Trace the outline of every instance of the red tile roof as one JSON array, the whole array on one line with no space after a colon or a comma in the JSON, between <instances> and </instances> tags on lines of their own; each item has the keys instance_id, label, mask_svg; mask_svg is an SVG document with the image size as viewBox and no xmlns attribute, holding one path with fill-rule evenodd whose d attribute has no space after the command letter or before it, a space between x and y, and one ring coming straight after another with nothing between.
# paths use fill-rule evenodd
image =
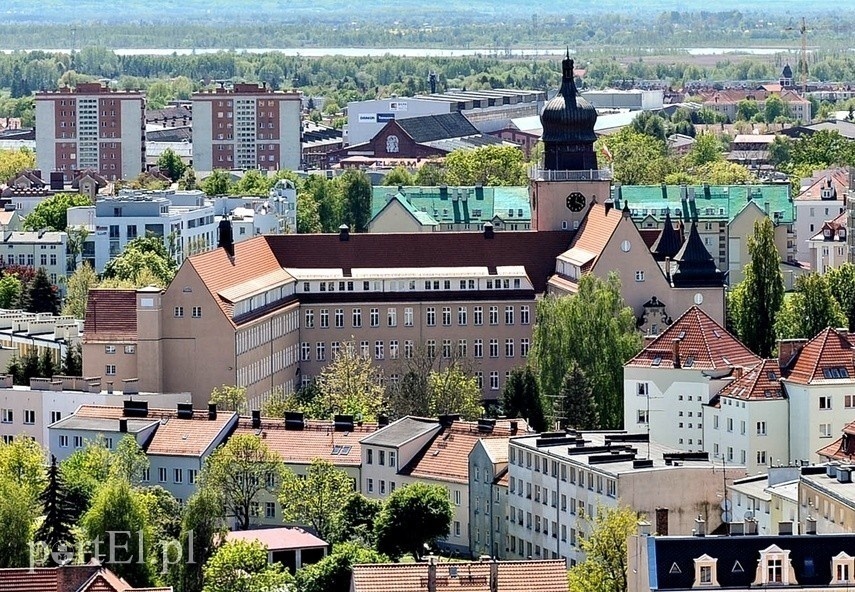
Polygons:
<instances>
[{"instance_id":1,"label":"red tile roof","mask_svg":"<svg viewBox=\"0 0 855 592\"><path fill-rule=\"evenodd\" d=\"M106 568L91 563L84 565L73 565L57 568L31 568L0 569L0 592L172 592L172 587L150 588L135 588Z\"/></svg>"},{"instance_id":2,"label":"red tile roof","mask_svg":"<svg viewBox=\"0 0 855 592\"><path fill-rule=\"evenodd\" d=\"M831 444L817 451L819 456L829 460L837 460L851 463L855 458L855 421L846 425L843 429L843 436L835 441Z\"/></svg>"},{"instance_id":3,"label":"red tile roof","mask_svg":"<svg viewBox=\"0 0 855 592\"><path fill-rule=\"evenodd\" d=\"M355 592L422 592L426 590L430 569L435 568L436 592L463 590L470 592L554 592L566 592L568 586L566 566L564 560L544 560L540 561L501 561L494 565L490 562L452 563L440 563L433 566L426 563L404 564L367 564L354 566L351 590ZM491 587L491 571L494 567L496 571L496 585Z\"/></svg>"},{"instance_id":4,"label":"red tile roof","mask_svg":"<svg viewBox=\"0 0 855 592\"><path fill-rule=\"evenodd\" d=\"M167 456L201 456L213 445L218 444L228 435L227 430L236 418L235 412L219 411L215 420L208 420L208 411L194 411L192 419L179 419L175 409L148 408L148 419L161 420L146 448L146 453ZM83 405L75 412L75 416L84 417L115 419L123 418L123 408L118 406L94 405Z\"/></svg>"},{"instance_id":5,"label":"red tile roof","mask_svg":"<svg viewBox=\"0 0 855 592\"><path fill-rule=\"evenodd\" d=\"M733 398L747 400L775 400L785 398L780 384L781 372L778 359L766 359L754 367L745 371L741 377L735 379L719 391L718 395Z\"/></svg>"},{"instance_id":6,"label":"red tile roof","mask_svg":"<svg viewBox=\"0 0 855 592\"><path fill-rule=\"evenodd\" d=\"M137 337L136 290L91 289L88 296L84 325L85 329L84 337L85 341L135 341Z\"/></svg>"},{"instance_id":7,"label":"red tile roof","mask_svg":"<svg viewBox=\"0 0 855 592\"><path fill-rule=\"evenodd\" d=\"M332 423L328 421L306 421L302 430L286 430L283 420L263 419L261 426L261 436L271 450L279 454L286 464L308 465L315 459L326 460L337 466L360 466L361 459L360 439L378 430L376 424L366 424L355 426L352 432L334 432ZM253 428L250 420L242 417L235 432L237 434L244 433L255 434L257 430ZM335 446L344 447L336 451L340 454L332 455Z\"/></svg>"},{"instance_id":8,"label":"red tile roof","mask_svg":"<svg viewBox=\"0 0 855 592\"><path fill-rule=\"evenodd\" d=\"M807 342L785 369L787 379L795 383L806 384L829 381L855 380L855 362L853 358L855 350L846 332L832 328L827 328ZM845 375L840 371L845 369Z\"/></svg>"},{"instance_id":9,"label":"red tile roof","mask_svg":"<svg viewBox=\"0 0 855 592\"><path fill-rule=\"evenodd\" d=\"M600 256L623 218L623 212L611 206L607 209L604 204L592 203L568 249L563 255L581 263L582 270L586 271L593 268L599 256Z\"/></svg>"},{"instance_id":10,"label":"red tile roof","mask_svg":"<svg viewBox=\"0 0 855 592\"><path fill-rule=\"evenodd\" d=\"M240 540L245 541L257 541L261 543L270 551L290 550L312 548L324 548L328 546L327 542L299 528L287 527L280 527L276 528L265 528L240 531L233 531L226 533L226 541Z\"/></svg>"},{"instance_id":11,"label":"red tile roof","mask_svg":"<svg viewBox=\"0 0 855 592\"><path fill-rule=\"evenodd\" d=\"M818 240L834 242L846 242L846 232L848 225L848 211L845 210L832 220L825 221L822 227L818 232L811 236L809 240ZM830 236L826 237L825 234L826 229L830 231ZM844 230L842 237L839 232L842 228Z\"/></svg>"},{"instance_id":12,"label":"red tile roof","mask_svg":"<svg viewBox=\"0 0 855 592\"><path fill-rule=\"evenodd\" d=\"M634 358L628 362L626 366L674 368L674 340L679 339L679 351L681 366L698 370L719 369L737 366L754 367L762 361L736 338L698 307L693 306L677 319L662 333L651 342Z\"/></svg>"},{"instance_id":13,"label":"red tile roof","mask_svg":"<svg viewBox=\"0 0 855 592\"><path fill-rule=\"evenodd\" d=\"M843 202L845 193L848 193L848 184L849 178L847 169L833 169L817 174L814 181L808 186L801 190L795 198L797 200L821 200L821 190L830 182L836 193L836 201Z\"/></svg>"},{"instance_id":14,"label":"red tile roof","mask_svg":"<svg viewBox=\"0 0 855 592\"><path fill-rule=\"evenodd\" d=\"M498 420L492 433L480 432L476 422L455 421L450 427L444 427L436 433L430 443L421 450L400 472L405 475L425 479L434 479L465 484L469 483L469 454L479 439L502 439L506 448L509 437L515 433L510 430L510 420Z\"/></svg>"}]
</instances>

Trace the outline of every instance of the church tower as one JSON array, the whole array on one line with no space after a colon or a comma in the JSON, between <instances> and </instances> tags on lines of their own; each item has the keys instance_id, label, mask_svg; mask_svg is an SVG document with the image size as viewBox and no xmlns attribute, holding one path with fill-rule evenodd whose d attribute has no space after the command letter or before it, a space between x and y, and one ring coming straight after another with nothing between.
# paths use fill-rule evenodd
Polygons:
<instances>
[{"instance_id":1,"label":"church tower","mask_svg":"<svg viewBox=\"0 0 855 592\"><path fill-rule=\"evenodd\" d=\"M599 170L594 144L597 138L594 131L597 115L595 108L579 94L575 84L574 63L568 52L562 63L562 84L556 96L547 102L541 114L542 138L544 145L544 163L531 171L530 192L532 206L533 228L540 230L573 230L577 228L591 202L595 200L601 203L610 197L610 171Z\"/></svg>"}]
</instances>

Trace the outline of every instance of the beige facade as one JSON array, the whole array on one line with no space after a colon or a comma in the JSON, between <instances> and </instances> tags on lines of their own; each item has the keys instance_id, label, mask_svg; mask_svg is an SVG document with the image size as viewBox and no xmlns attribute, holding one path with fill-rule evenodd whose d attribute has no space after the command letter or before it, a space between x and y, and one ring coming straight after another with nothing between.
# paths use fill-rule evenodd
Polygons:
<instances>
[{"instance_id":1,"label":"beige facade","mask_svg":"<svg viewBox=\"0 0 855 592\"><path fill-rule=\"evenodd\" d=\"M536 169L531 172L530 194L532 211L532 228L539 231L546 230L577 230L589 206L593 202L603 203L610 196L611 188L610 175L605 171L553 171ZM568 199L574 192L582 195L582 207L573 206ZM591 181L590 176L596 178ZM602 179L598 178L602 173Z\"/></svg>"},{"instance_id":2,"label":"beige facade","mask_svg":"<svg viewBox=\"0 0 855 592\"><path fill-rule=\"evenodd\" d=\"M744 266L752 261L748 249L748 239L752 236L755 222L767 216L755 201L750 201L733 219L727 226L727 244L726 255L729 285L733 286L740 282L744 279ZM780 258L782 262L781 269L786 289L792 289L796 277L807 272L807 268L794 265L797 253L797 244L794 224L777 223L774 227L775 244Z\"/></svg>"},{"instance_id":3,"label":"beige facade","mask_svg":"<svg viewBox=\"0 0 855 592\"><path fill-rule=\"evenodd\" d=\"M430 232L438 229L438 223L424 223L418 220L400 201L395 199L390 201L370 222L368 226L368 232L406 232L410 233L421 232Z\"/></svg>"}]
</instances>

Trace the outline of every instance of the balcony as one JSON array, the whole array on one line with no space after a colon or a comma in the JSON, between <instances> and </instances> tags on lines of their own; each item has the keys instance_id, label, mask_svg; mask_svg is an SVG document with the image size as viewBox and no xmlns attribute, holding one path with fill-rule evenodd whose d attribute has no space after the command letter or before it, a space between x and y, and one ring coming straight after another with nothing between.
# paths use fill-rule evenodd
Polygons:
<instances>
[{"instance_id":1,"label":"balcony","mask_svg":"<svg viewBox=\"0 0 855 592\"><path fill-rule=\"evenodd\" d=\"M529 170L529 178L534 181L560 182L561 181L597 181L601 180L610 181L613 176L611 171L607 169L574 171L566 170L552 170L542 169L538 167L531 167Z\"/></svg>"}]
</instances>

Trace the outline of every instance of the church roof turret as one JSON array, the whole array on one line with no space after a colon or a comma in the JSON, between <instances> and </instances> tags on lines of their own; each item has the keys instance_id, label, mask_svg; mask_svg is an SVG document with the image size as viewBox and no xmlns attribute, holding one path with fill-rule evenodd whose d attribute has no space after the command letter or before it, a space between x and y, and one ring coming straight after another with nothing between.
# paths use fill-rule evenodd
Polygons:
<instances>
[{"instance_id":1,"label":"church roof turret","mask_svg":"<svg viewBox=\"0 0 855 592\"><path fill-rule=\"evenodd\" d=\"M594 126L597 119L596 109L586 100L580 96L575 84L574 73L574 61L569 57L569 49L562 63L562 82L558 94L546 104L541 115L541 121L543 129L542 141L547 142L556 142L560 143L575 142L594 142L596 138L594 131Z\"/></svg>"}]
</instances>

